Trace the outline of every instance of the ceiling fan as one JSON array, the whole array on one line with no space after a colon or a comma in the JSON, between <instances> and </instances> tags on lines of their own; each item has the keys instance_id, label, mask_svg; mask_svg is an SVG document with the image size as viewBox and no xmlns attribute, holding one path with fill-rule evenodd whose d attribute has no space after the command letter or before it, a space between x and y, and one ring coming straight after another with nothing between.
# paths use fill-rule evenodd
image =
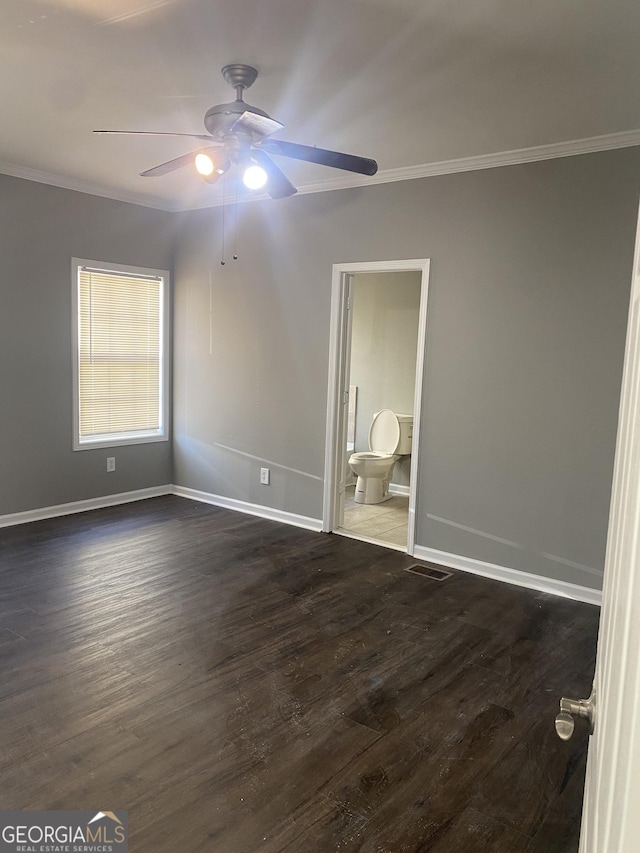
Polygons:
<instances>
[{"instance_id":1,"label":"ceiling fan","mask_svg":"<svg viewBox=\"0 0 640 853\"><path fill-rule=\"evenodd\" d=\"M236 101L212 106L203 117L207 134L191 134L167 132L98 130L93 133L129 134L157 136L181 136L203 141L207 144L197 150L168 161L140 173L143 178L161 176L188 165L194 165L199 174L211 185L234 166L242 171L243 181L249 189L265 189L272 198L283 198L297 193L296 188L269 155L276 155L314 163L369 176L375 175L378 167L375 160L281 140L270 139L270 135L283 128L281 123L273 119L264 111L243 101L243 91L251 86L258 76L256 68L243 64L230 64L222 68L223 78L236 90Z\"/></svg>"}]
</instances>

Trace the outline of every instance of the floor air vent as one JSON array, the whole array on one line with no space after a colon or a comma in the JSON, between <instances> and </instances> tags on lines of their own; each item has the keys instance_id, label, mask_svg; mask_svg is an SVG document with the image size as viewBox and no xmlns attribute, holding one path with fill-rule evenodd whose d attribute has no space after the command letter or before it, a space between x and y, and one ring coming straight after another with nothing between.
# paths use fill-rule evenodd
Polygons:
<instances>
[{"instance_id":1,"label":"floor air vent","mask_svg":"<svg viewBox=\"0 0 640 853\"><path fill-rule=\"evenodd\" d=\"M415 564L406 568L405 571L420 575L437 581L444 581L451 577L453 573L432 566Z\"/></svg>"}]
</instances>

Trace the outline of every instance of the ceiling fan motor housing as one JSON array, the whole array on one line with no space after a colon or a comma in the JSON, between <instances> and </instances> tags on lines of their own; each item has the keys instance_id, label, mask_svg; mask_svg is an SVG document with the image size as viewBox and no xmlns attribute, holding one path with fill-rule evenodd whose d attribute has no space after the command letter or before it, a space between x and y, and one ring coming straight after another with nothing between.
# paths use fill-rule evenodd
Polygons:
<instances>
[{"instance_id":1,"label":"ceiling fan motor housing","mask_svg":"<svg viewBox=\"0 0 640 853\"><path fill-rule=\"evenodd\" d=\"M223 66L221 72L226 82L236 90L236 101L212 106L204 116L204 125L208 132L219 139L223 139L229 135L236 120L245 112L249 112L269 118L268 114L262 110L245 103L242 94L244 89L250 87L255 81L258 75L257 69L252 66L240 63L236 63Z\"/></svg>"},{"instance_id":2,"label":"ceiling fan motor housing","mask_svg":"<svg viewBox=\"0 0 640 853\"><path fill-rule=\"evenodd\" d=\"M271 118L266 112L256 107L250 105L239 99L232 102L212 106L205 115L204 120L204 124L207 131L212 135L221 139L229 135L232 127L239 117L245 112L250 112L267 118Z\"/></svg>"}]
</instances>

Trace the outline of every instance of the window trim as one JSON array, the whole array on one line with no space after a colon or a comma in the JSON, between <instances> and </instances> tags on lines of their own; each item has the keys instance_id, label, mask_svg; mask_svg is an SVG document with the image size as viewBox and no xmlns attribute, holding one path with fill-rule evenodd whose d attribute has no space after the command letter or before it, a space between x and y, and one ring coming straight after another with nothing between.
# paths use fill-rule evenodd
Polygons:
<instances>
[{"instance_id":1,"label":"window trim","mask_svg":"<svg viewBox=\"0 0 640 853\"><path fill-rule=\"evenodd\" d=\"M72 443L73 451L168 441L170 437L170 364L169 313L171 286L169 271L76 258L71 260L72 307L73 439ZM158 279L162 282L160 334L161 348L161 368L160 407L161 425L159 430L137 436L113 433L103 438L80 440L79 393L79 271L83 268L103 272L144 277Z\"/></svg>"}]
</instances>

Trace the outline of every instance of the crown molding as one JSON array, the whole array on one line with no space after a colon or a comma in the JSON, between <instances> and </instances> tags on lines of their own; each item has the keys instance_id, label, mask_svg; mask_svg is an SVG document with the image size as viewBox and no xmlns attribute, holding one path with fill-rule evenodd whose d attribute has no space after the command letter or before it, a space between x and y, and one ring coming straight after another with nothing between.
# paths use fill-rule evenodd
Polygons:
<instances>
[{"instance_id":1,"label":"crown molding","mask_svg":"<svg viewBox=\"0 0 640 853\"><path fill-rule=\"evenodd\" d=\"M408 180L462 172L486 169L579 155L640 145L640 129L594 137L500 152L381 171L371 178L367 178L363 181L352 182L348 186L357 186ZM324 182L323 190L344 188L339 177L329 185L329 181ZM299 192L312 192L321 191L320 184L299 188Z\"/></svg>"},{"instance_id":2,"label":"crown molding","mask_svg":"<svg viewBox=\"0 0 640 853\"><path fill-rule=\"evenodd\" d=\"M119 190L79 179L49 173L27 167L20 166L0 161L0 173L10 176L71 190L114 200L171 212L175 211L175 205L168 201L152 196Z\"/></svg>"},{"instance_id":3,"label":"crown molding","mask_svg":"<svg viewBox=\"0 0 640 853\"><path fill-rule=\"evenodd\" d=\"M514 165L636 146L640 145L640 129L569 141L468 157L379 171L372 178L348 173L340 176L298 186L299 195L431 177L442 175ZM222 201L183 208L175 208L176 212L220 206ZM263 193L252 197L247 201L269 199L268 195Z\"/></svg>"},{"instance_id":4,"label":"crown molding","mask_svg":"<svg viewBox=\"0 0 640 853\"><path fill-rule=\"evenodd\" d=\"M568 141L423 164L379 171L373 178L350 173L298 186L299 195L417 179L547 160L636 146L640 145L640 129L627 131ZM0 161L0 173L41 183L170 212L184 212L221 206L222 198L208 199L202 202L185 206L176 200L172 201L154 196L118 190L89 182L44 172ZM241 201L268 200L269 196L264 192Z\"/></svg>"}]
</instances>

